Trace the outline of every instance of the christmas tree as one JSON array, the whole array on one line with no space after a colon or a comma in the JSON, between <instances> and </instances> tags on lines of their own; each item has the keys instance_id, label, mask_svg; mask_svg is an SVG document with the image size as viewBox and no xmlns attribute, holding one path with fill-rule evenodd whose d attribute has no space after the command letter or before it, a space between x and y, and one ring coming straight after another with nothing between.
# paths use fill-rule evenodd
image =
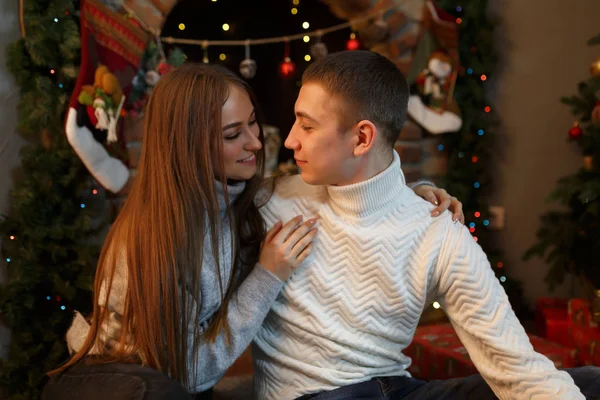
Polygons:
<instances>
[{"instance_id":1,"label":"christmas tree","mask_svg":"<svg viewBox=\"0 0 600 400\"><path fill-rule=\"evenodd\" d=\"M31 0L23 3L24 36L7 48L7 63L20 88L17 130L31 143L22 149L21 158L22 176L11 191L8 214L0 219L1 254L6 263L6 282L0 289L0 312L3 321L12 331L12 339L8 354L0 363L0 386L11 399L36 399L45 380L45 373L65 361L68 356L64 335L72 319L72 304L86 314L91 303L91 286L99 247L92 244L95 233L103 227L102 219L94 216L105 215L103 191L94 185L87 171L65 138L64 119L69 99L78 71L80 39L74 2L70 0Z\"/></svg>"},{"instance_id":2,"label":"christmas tree","mask_svg":"<svg viewBox=\"0 0 600 400\"><path fill-rule=\"evenodd\" d=\"M487 10L488 1L468 1L438 0L439 6L452 16L459 29L458 53L460 68L454 88L453 97L460 109L462 125L459 131L440 135L443 144L438 148L448 153L448 163L447 174L441 178L438 184L463 202L465 221L476 241L480 244L487 255L494 271L508 294L512 306L519 318L529 318L530 312L523 300L521 283L510 278L510 266L504 264L501 251L496 243L497 239L493 229L493 218L488 200L493 184L490 174L493 164L491 157L495 147L493 131L497 124L493 106L489 101L486 91L486 84L493 75L496 59L493 43L494 24L488 15Z\"/></svg>"},{"instance_id":3,"label":"christmas tree","mask_svg":"<svg viewBox=\"0 0 600 400\"><path fill-rule=\"evenodd\" d=\"M546 213L541 218L541 225L537 232L537 241L524 255L524 259L535 257L543 257L550 267L545 279L551 290L563 282L568 272L582 278L584 290L588 293L595 289L600 289L600 143L600 57L591 65L591 78L578 84L578 94L562 98L562 102L570 107L576 120L573 126L568 132L569 141L577 144L581 150L583 161L582 167L572 175L561 178L556 188L548 197L548 202L558 202L563 209ZM600 44L600 34L587 43L591 46Z\"/></svg>"}]
</instances>

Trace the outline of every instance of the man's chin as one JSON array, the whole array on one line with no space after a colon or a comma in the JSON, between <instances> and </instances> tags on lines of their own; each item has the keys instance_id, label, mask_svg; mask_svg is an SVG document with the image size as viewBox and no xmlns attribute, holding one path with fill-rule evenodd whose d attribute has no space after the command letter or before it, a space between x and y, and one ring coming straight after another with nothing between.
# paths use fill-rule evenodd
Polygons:
<instances>
[{"instance_id":1,"label":"man's chin","mask_svg":"<svg viewBox=\"0 0 600 400\"><path fill-rule=\"evenodd\" d=\"M304 182L310 185L325 185L326 183L324 179L320 178L317 177L304 171L300 170L300 173L302 178Z\"/></svg>"}]
</instances>

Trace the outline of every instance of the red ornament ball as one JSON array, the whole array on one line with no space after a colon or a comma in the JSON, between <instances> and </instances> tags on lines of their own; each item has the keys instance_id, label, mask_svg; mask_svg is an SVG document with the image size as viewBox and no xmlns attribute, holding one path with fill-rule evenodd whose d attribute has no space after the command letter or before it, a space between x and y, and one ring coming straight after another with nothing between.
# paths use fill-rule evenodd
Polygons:
<instances>
[{"instance_id":1,"label":"red ornament ball","mask_svg":"<svg viewBox=\"0 0 600 400\"><path fill-rule=\"evenodd\" d=\"M348 40L346 44L346 49L349 50L354 51L352 50L357 50L360 48L360 44L359 40L355 38L352 38Z\"/></svg>"},{"instance_id":2,"label":"red ornament ball","mask_svg":"<svg viewBox=\"0 0 600 400\"><path fill-rule=\"evenodd\" d=\"M286 57L283 62L279 65L280 72L282 76L286 78L291 76L294 74L296 67L289 57Z\"/></svg>"},{"instance_id":3,"label":"red ornament ball","mask_svg":"<svg viewBox=\"0 0 600 400\"><path fill-rule=\"evenodd\" d=\"M583 132L583 130L576 124L569 130L568 134L570 139L578 139L582 136Z\"/></svg>"}]
</instances>

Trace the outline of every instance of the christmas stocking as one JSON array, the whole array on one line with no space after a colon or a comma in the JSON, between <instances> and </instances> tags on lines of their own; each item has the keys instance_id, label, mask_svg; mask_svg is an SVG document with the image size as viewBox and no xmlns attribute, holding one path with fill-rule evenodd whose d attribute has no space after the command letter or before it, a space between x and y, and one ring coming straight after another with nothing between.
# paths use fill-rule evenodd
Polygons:
<instances>
[{"instance_id":1,"label":"christmas stocking","mask_svg":"<svg viewBox=\"0 0 600 400\"><path fill-rule=\"evenodd\" d=\"M104 144L114 142L120 139L121 150L125 150L122 135L122 126L119 122L134 77L150 37L133 19L127 18L107 6L98 0L81 0L80 5L81 33L81 64L78 78L70 100L66 121L65 130L69 142L88 170L101 185L113 193L119 192L127 183L130 173L124 162L109 153Z\"/></svg>"},{"instance_id":2,"label":"christmas stocking","mask_svg":"<svg viewBox=\"0 0 600 400\"><path fill-rule=\"evenodd\" d=\"M409 116L430 133L435 134L458 131L462 125L462 120L459 107L453 97L453 91L459 66L458 53L458 29L453 17L446 14L435 6L432 1L427 1L424 6L422 33L418 44L411 68L407 78L410 84L411 94L409 98L408 111Z\"/></svg>"}]
</instances>

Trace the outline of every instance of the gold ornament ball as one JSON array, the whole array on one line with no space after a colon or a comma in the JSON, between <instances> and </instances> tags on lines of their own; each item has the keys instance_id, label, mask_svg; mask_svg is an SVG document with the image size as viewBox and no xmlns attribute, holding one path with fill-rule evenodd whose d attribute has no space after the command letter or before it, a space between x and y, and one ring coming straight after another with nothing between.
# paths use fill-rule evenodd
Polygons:
<instances>
[{"instance_id":1,"label":"gold ornament ball","mask_svg":"<svg viewBox=\"0 0 600 400\"><path fill-rule=\"evenodd\" d=\"M595 76L600 76L600 58L599 58L593 62L590 68L590 73L591 71L592 76L597 77Z\"/></svg>"},{"instance_id":2,"label":"gold ornament ball","mask_svg":"<svg viewBox=\"0 0 600 400\"><path fill-rule=\"evenodd\" d=\"M585 170L589 171L592 169L593 165L593 157L589 155L585 156L583 157L584 165Z\"/></svg>"}]
</instances>

